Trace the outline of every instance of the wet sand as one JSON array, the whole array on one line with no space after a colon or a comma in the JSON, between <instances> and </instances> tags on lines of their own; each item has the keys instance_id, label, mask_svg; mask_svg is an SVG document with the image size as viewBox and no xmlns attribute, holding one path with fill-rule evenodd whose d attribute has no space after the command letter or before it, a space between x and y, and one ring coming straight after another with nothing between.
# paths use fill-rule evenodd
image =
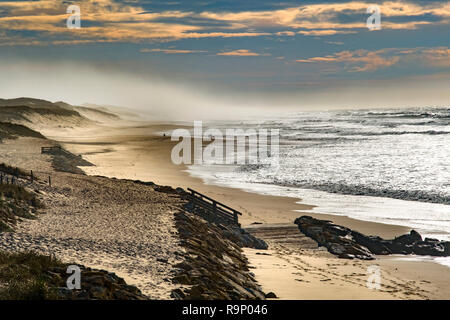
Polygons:
<instances>
[{"instance_id":1,"label":"wet sand","mask_svg":"<svg viewBox=\"0 0 450 320\"><path fill-rule=\"evenodd\" d=\"M301 199L263 195L243 190L207 184L201 179L190 176L185 165L174 165L170 157L171 151L176 142L171 141L169 137L155 136L162 131L169 131L180 126L157 124L153 124L136 128L126 127L119 129L110 129L98 128L91 131L75 132L65 136L56 135L50 136L56 140L64 142L64 147L76 154L80 154L87 160L95 164L95 167L84 167L83 170L90 175L101 175L109 177L137 179L175 187L190 188L208 195L242 212L240 221L243 226L256 222L265 223L291 223L303 213L323 219L328 219L340 224L364 233L375 234L385 237L391 237L402 234L409 230L405 227L362 221L346 217L310 213L306 210L313 208L314 204L299 203Z\"/></svg>"},{"instance_id":2,"label":"wet sand","mask_svg":"<svg viewBox=\"0 0 450 320\"><path fill-rule=\"evenodd\" d=\"M63 146L75 153L80 154L97 166L83 168L88 174L122 178L138 179L175 187L192 188L228 205L242 212L241 222L243 226L251 226L254 222L263 223L254 228L262 228L276 224L292 225L294 219L303 214L314 216L320 219L327 219L366 234L378 235L388 238L407 233L409 229L399 226L361 221L345 217L310 213L308 211L314 204L299 203L301 199L261 195L237 189L207 184L200 179L192 177L186 172L186 166L176 166L171 162L170 153L176 143L159 134L180 126L161 124L153 124L136 128L128 127L87 131L53 138L65 142ZM398 261L388 257L383 257L375 261L341 260L318 248L306 248L302 245L288 246L272 239L270 235L262 233L260 237L269 242L271 248L269 255L249 249L245 250L258 280L266 292L272 291L283 299L450 299L450 279L448 268L431 262L417 261ZM371 265L378 265L381 269L384 285L381 290L371 290L365 285L368 277L367 268ZM292 242L291 236L283 235L283 241Z\"/></svg>"}]
</instances>

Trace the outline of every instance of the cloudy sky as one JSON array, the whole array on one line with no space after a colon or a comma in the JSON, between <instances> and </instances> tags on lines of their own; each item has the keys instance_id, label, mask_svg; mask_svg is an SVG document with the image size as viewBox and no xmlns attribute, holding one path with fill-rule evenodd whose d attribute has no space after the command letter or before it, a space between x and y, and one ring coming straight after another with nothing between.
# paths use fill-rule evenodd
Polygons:
<instances>
[{"instance_id":1,"label":"cloudy sky","mask_svg":"<svg viewBox=\"0 0 450 320\"><path fill-rule=\"evenodd\" d=\"M424 105L450 105L450 1L326 1L208 0L173 1L169 0L84 0L74 1L38 0L33 1L0 1L0 97L30 96L79 104L85 102L120 105L167 113L183 115L194 110L227 110L228 115L244 109L272 110L286 108L297 110L324 108L394 107ZM367 8L375 3L381 9L381 30L371 31L367 29ZM67 29L67 7L73 3L81 8L81 29Z\"/></svg>"}]
</instances>

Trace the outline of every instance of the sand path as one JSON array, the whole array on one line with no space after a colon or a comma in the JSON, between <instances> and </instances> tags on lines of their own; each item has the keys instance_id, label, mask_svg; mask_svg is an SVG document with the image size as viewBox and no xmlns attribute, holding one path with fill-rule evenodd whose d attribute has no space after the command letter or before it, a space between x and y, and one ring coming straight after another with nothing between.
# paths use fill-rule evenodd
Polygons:
<instances>
[{"instance_id":1,"label":"sand path","mask_svg":"<svg viewBox=\"0 0 450 320\"><path fill-rule=\"evenodd\" d=\"M164 137L155 134L163 131L168 132L177 126L162 124L153 124L139 127L118 129L99 130L86 134L79 131L72 136L54 137L65 142L65 146L74 152L84 154L87 159L98 166L85 168L89 174L99 174L121 178L137 178L165 185L190 187L241 211L244 215L239 219L243 226L249 226L254 222L263 223L262 228L279 224L290 225L287 232L283 231L273 239L271 233L258 235L270 243L271 256L263 255L251 250L245 250L246 255L255 267L254 272L258 281L266 292L274 291L283 299L446 299L450 296L450 274L447 267L432 262L416 261L399 261L389 257L381 257L375 261L365 262L355 260L351 261L339 259L326 252L311 247L311 241L304 240L293 222L298 216L305 214L329 220L366 234L374 234L389 238L406 233L409 229L399 226L361 221L345 217L309 213L310 205L299 203L299 199L261 195L236 189L207 184L200 179L194 178L187 173L184 166L175 166L170 159L171 150L175 143ZM369 290L366 284L368 276L367 269L371 265L379 265L382 275L382 290Z\"/></svg>"},{"instance_id":2,"label":"sand path","mask_svg":"<svg viewBox=\"0 0 450 320\"><path fill-rule=\"evenodd\" d=\"M248 229L253 234L263 239L269 243L270 248L269 252L251 249L244 249L245 253L254 269L252 270L265 291L274 291L280 299L351 299L413 299L446 298L447 291L436 287L439 275L444 271L445 267L432 263L427 264L428 273L412 274L405 275L405 269L410 271L414 270L414 264L407 264L402 266L403 271L399 272L397 264L392 264L392 260L385 259L369 261L339 259L318 246L313 240L300 233L295 225L281 224L274 225L257 225ZM367 271L370 266L375 266L380 269L380 289L371 289L366 285L371 273ZM448 280L441 278L445 282L448 287Z\"/></svg>"},{"instance_id":3,"label":"sand path","mask_svg":"<svg viewBox=\"0 0 450 320\"><path fill-rule=\"evenodd\" d=\"M146 186L127 181L62 173L36 171L35 174L43 180L50 173L52 177L52 188L42 181L28 186L31 190L37 190L46 207L37 220L25 220L17 226L16 233L0 233L0 250L16 251L29 250L54 254L63 261L77 263L114 272L125 279L128 283L139 287L144 293L155 299L168 299L173 286L169 281L173 271L171 265L176 263L179 256L184 254L184 250L179 246L173 216L180 201L178 197L156 191L150 186ZM49 144L45 141L25 140L0 145L5 150L9 148L8 152L1 153L5 158L0 158L0 162L16 157L21 159L21 165L25 168L33 167L33 163L27 163L26 159L45 163L47 156L34 154L34 157L20 156L14 152L23 152L24 146L16 147L20 144L32 144L35 149L39 143Z\"/></svg>"}]
</instances>

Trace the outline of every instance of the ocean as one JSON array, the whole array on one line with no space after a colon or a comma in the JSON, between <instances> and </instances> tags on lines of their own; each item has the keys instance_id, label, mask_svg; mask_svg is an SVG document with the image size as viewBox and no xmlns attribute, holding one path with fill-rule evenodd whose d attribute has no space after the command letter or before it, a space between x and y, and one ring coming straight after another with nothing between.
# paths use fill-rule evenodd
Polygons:
<instances>
[{"instance_id":1,"label":"ocean","mask_svg":"<svg viewBox=\"0 0 450 320\"><path fill-rule=\"evenodd\" d=\"M207 183L239 188L259 193L300 198L303 203L317 205L311 212L348 216L356 219L404 226L414 228L425 236L450 241L450 108L427 107L417 108L309 112L284 114L275 119L264 119L248 121L208 122L204 126L221 129L229 128L280 129L279 168L275 171L264 165L219 165L211 163L188 166L191 175L202 178ZM240 158L246 155L238 154Z\"/></svg>"}]
</instances>

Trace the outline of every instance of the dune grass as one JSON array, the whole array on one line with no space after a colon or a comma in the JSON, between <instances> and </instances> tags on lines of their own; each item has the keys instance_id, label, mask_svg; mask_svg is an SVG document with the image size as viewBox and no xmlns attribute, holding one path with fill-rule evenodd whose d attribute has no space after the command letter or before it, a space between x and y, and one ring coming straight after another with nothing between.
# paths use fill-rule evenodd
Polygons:
<instances>
[{"instance_id":1,"label":"dune grass","mask_svg":"<svg viewBox=\"0 0 450 320\"><path fill-rule=\"evenodd\" d=\"M36 138L45 139L45 138L42 134L27 127L23 125L6 122L1 122L0 120L0 142L2 138L3 139L14 139L18 137L32 137Z\"/></svg>"},{"instance_id":2,"label":"dune grass","mask_svg":"<svg viewBox=\"0 0 450 320\"><path fill-rule=\"evenodd\" d=\"M23 202L34 208L42 208L43 206L42 204L36 196L21 186L8 184L0 184L0 199L8 199L15 203Z\"/></svg>"},{"instance_id":3,"label":"dune grass","mask_svg":"<svg viewBox=\"0 0 450 320\"><path fill-rule=\"evenodd\" d=\"M18 219L22 218L27 219L35 219L36 217L33 213L38 209L44 207L40 200L32 193L20 186L7 184L0 184L0 232L11 232Z\"/></svg>"},{"instance_id":4,"label":"dune grass","mask_svg":"<svg viewBox=\"0 0 450 320\"><path fill-rule=\"evenodd\" d=\"M30 176L30 172L28 172L22 169L8 165L4 163L0 163L0 175L1 173L8 174L14 176L24 177L28 177Z\"/></svg>"},{"instance_id":5,"label":"dune grass","mask_svg":"<svg viewBox=\"0 0 450 320\"><path fill-rule=\"evenodd\" d=\"M49 276L48 271L56 267L66 267L63 263L51 256L42 255L32 252L10 253L4 252L0 252L0 300L53 300L58 298L54 288L58 284L53 283L52 277Z\"/></svg>"}]
</instances>

